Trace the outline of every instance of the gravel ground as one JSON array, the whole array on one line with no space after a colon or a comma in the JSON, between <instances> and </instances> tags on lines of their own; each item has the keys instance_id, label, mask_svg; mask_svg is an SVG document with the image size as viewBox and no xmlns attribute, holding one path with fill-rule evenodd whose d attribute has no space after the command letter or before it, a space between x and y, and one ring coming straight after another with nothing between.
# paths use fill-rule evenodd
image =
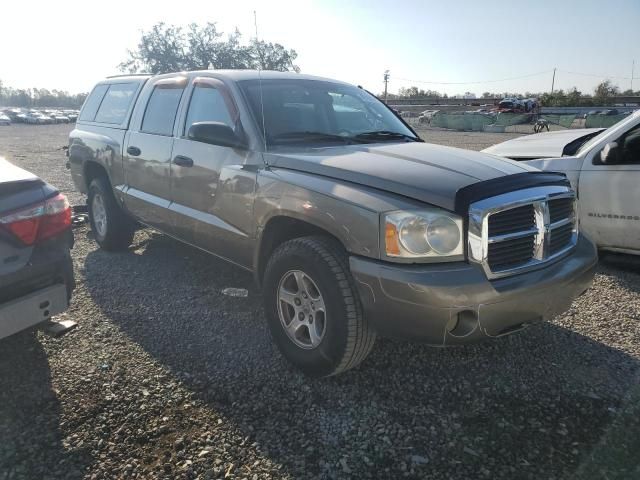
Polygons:
<instances>
[{"instance_id":1,"label":"gravel ground","mask_svg":"<svg viewBox=\"0 0 640 480\"><path fill-rule=\"evenodd\" d=\"M640 261L627 257L610 257L601 263L593 288L574 302L571 310L551 323L541 324L515 335L472 346L439 350L418 344L381 340L363 366L336 378L311 380L294 371L279 355L269 339L261 307L261 299L248 274L152 231L140 231L128 253L110 254L98 250L86 226L77 229L73 254L78 284L69 310L60 317L76 320L80 327L61 339L30 331L0 341L0 479L214 478L243 479L279 478L550 479L640 479ZM53 182L75 202L82 200L72 190L62 151L70 126L15 126L0 129L0 154ZM514 135L428 131L421 132L428 141L479 149ZM227 297L220 292L227 287L249 288L248 298Z\"/></svg>"}]
</instances>

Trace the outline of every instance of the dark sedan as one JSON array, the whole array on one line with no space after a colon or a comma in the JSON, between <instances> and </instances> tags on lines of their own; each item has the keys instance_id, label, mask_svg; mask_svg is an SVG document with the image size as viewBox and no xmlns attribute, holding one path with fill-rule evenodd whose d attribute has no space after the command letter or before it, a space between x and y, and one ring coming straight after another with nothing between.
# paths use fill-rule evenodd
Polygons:
<instances>
[{"instance_id":1,"label":"dark sedan","mask_svg":"<svg viewBox=\"0 0 640 480\"><path fill-rule=\"evenodd\" d=\"M0 157L0 339L46 321L67 308L75 285L70 250L74 244L71 228L71 210L67 198L50 185L31 173L17 167Z\"/></svg>"}]
</instances>

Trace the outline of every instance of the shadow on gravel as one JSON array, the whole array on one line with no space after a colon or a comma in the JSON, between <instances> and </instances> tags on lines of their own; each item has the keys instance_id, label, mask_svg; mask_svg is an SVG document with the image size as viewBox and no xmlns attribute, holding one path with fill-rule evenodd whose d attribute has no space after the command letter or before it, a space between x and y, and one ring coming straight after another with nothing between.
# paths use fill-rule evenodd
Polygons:
<instances>
[{"instance_id":1,"label":"shadow on gravel","mask_svg":"<svg viewBox=\"0 0 640 480\"><path fill-rule=\"evenodd\" d=\"M380 340L368 360L358 369L334 378L316 380L305 378L290 367L272 347L251 275L161 235L151 234L151 240L123 254L89 253L85 261L86 286L96 304L114 324L174 374L216 412L258 444L262 453L281 465L292 477L347 478L566 478L584 464L601 438L620 438L608 432L640 366L633 357L554 324L544 323L515 335L472 346L438 349L418 344ZM617 466L622 479L637 465L637 456L627 445L610 445L620 451ZM249 287L249 298L229 298L220 293L224 287Z\"/></svg>"},{"instance_id":2,"label":"shadow on gravel","mask_svg":"<svg viewBox=\"0 0 640 480\"><path fill-rule=\"evenodd\" d=\"M640 256L608 252L602 253L601 251L600 256L601 265L611 268L617 269L626 273L631 273L640 274Z\"/></svg>"},{"instance_id":3,"label":"shadow on gravel","mask_svg":"<svg viewBox=\"0 0 640 480\"><path fill-rule=\"evenodd\" d=\"M91 463L91 458L84 452L71 452L65 448L60 427L61 421L61 408L52 385L48 360L44 350L33 331L25 331L0 341L0 480L11 479L39 479L53 476L57 478L78 479L83 477L85 467Z\"/></svg>"}]
</instances>

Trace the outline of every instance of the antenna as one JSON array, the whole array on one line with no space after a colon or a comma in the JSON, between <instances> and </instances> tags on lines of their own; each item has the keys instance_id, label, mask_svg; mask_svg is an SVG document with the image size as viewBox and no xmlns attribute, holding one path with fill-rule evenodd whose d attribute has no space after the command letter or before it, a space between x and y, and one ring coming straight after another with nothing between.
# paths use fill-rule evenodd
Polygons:
<instances>
[{"instance_id":1,"label":"antenna","mask_svg":"<svg viewBox=\"0 0 640 480\"><path fill-rule=\"evenodd\" d=\"M263 137L264 143L264 151L267 152L267 142L265 122L263 90L261 72L261 66L262 61L261 54L258 50L259 55L258 70L259 83L260 97L261 108L262 124ZM254 9L254 20L256 39L256 45L259 50L260 47L260 42L258 34L257 15Z\"/></svg>"}]
</instances>

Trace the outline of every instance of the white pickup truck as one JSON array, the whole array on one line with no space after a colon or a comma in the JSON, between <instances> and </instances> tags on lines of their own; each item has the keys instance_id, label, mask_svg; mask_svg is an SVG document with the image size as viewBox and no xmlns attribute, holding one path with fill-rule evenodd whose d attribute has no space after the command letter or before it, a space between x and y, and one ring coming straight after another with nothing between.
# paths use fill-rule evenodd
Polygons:
<instances>
[{"instance_id":1,"label":"white pickup truck","mask_svg":"<svg viewBox=\"0 0 640 480\"><path fill-rule=\"evenodd\" d=\"M580 227L597 245L600 249L640 255L640 110L607 129L565 130L524 136L487 148L484 152L521 161L545 171L557 171L565 173L578 194Z\"/></svg>"}]
</instances>

